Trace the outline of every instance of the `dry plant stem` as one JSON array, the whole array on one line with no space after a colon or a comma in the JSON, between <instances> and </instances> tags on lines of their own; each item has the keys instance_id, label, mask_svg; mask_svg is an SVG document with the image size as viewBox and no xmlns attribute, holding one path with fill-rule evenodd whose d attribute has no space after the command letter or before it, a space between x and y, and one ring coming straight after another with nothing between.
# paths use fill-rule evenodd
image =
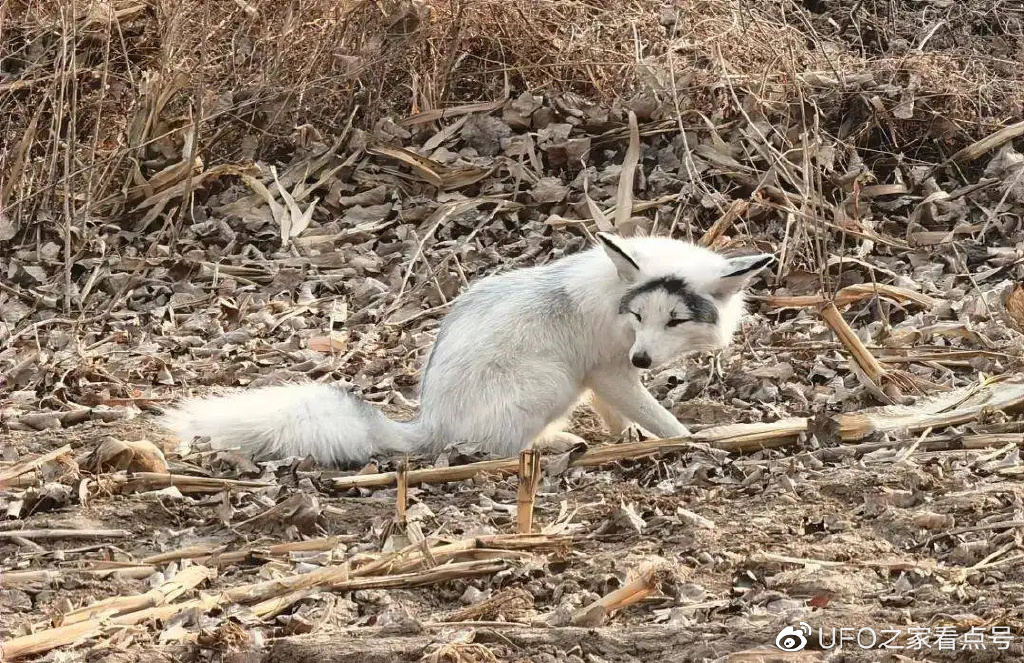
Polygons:
<instances>
[{"instance_id":1,"label":"dry plant stem","mask_svg":"<svg viewBox=\"0 0 1024 663\"><path fill-rule=\"evenodd\" d=\"M939 436L929 439L923 439L917 450L924 452L992 449L1012 444L1024 447L1024 434L982 434L967 436ZM824 460L833 461L846 457L861 457L869 453L886 449L895 449L906 447L905 443L890 441L847 445L840 447L829 447L812 452L813 456ZM763 461L750 461L756 463L763 463ZM892 462L889 460L879 462Z\"/></svg>"},{"instance_id":2,"label":"dry plant stem","mask_svg":"<svg viewBox=\"0 0 1024 663\"><path fill-rule=\"evenodd\" d=\"M971 161L983 155L1024 134L1024 120L1002 128L982 139L956 152L948 159L946 163Z\"/></svg>"},{"instance_id":3,"label":"dry plant stem","mask_svg":"<svg viewBox=\"0 0 1024 663\"><path fill-rule=\"evenodd\" d=\"M938 301L926 295L900 287L882 284L858 284L843 288L835 294L831 301L823 295L777 296L770 296L764 299L768 307L777 309L784 308L801 308L825 305L831 303L838 307L844 307L868 299L878 297L890 300L898 304L910 302L916 303L926 308L931 308L937 305Z\"/></svg>"},{"instance_id":4,"label":"dry plant stem","mask_svg":"<svg viewBox=\"0 0 1024 663\"><path fill-rule=\"evenodd\" d=\"M640 152L640 142L637 118L634 111L630 110L628 114L629 130L629 144L621 168L618 186L614 224L617 229L623 229L633 213L633 190L635 173L639 162Z\"/></svg>"},{"instance_id":5,"label":"dry plant stem","mask_svg":"<svg viewBox=\"0 0 1024 663\"><path fill-rule=\"evenodd\" d=\"M114 483L119 485L121 492L128 492L156 490L171 487L176 487L183 493L214 493L235 488L258 488L269 487L273 485L265 482L223 479L167 473L137 472L130 475L118 474L100 476L110 478Z\"/></svg>"},{"instance_id":6,"label":"dry plant stem","mask_svg":"<svg viewBox=\"0 0 1024 663\"><path fill-rule=\"evenodd\" d=\"M0 531L0 540L7 539L22 538L31 540L40 539L112 538L126 538L132 536L131 531L120 529L28 529L20 530Z\"/></svg>"},{"instance_id":7,"label":"dry plant stem","mask_svg":"<svg viewBox=\"0 0 1024 663\"><path fill-rule=\"evenodd\" d=\"M98 635L109 626L131 625L153 620L165 620L182 612L195 609L205 613L217 607L236 602L258 602L256 606L261 613L268 615L307 595L313 590L340 591L380 588L403 588L443 582L454 579L493 574L507 567L503 562L474 561L445 565L419 573L350 579L346 567L336 567L285 578L236 587L224 592L177 604L168 604L191 588L178 581L187 571L204 567L190 567L158 589L169 588L162 598L149 593L135 597L118 597L113 601L122 600L122 608L128 601L144 597L161 602L152 607L127 612L121 609L118 614L111 614L112 602L100 602L107 608L106 615L41 631L28 636L12 639L0 646L0 660L6 661L44 652ZM188 580L197 584L206 577L198 570ZM100 604L88 608L94 611ZM207 568L206 573L215 573Z\"/></svg>"},{"instance_id":8,"label":"dry plant stem","mask_svg":"<svg viewBox=\"0 0 1024 663\"><path fill-rule=\"evenodd\" d=\"M594 467L613 462L669 453L693 447L695 443L705 442L717 448L736 453L783 446L792 443L808 426L805 418L792 418L766 424L734 424L707 429L689 437L648 440L632 443L603 445L589 450L568 464L573 467ZM450 467L413 470L408 473L408 484L439 483L464 480L482 473L508 475L517 471L519 466L518 458L485 461ZM334 486L341 489L359 487L380 487L393 485L396 477L394 472L358 475L333 479Z\"/></svg>"},{"instance_id":9,"label":"dry plant stem","mask_svg":"<svg viewBox=\"0 0 1024 663\"><path fill-rule=\"evenodd\" d=\"M359 589L411 587L463 577L490 574L506 568L504 563L484 560L446 564L421 572L373 576L354 578L347 566L321 568L308 573L298 574L261 582L229 588L219 596L225 602L249 603L262 601L296 591L311 588L334 591L351 591Z\"/></svg>"},{"instance_id":10,"label":"dry plant stem","mask_svg":"<svg viewBox=\"0 0 1024 663\"><path fill-rule=\"evenodd\" d=\"M8 661L25 656L45 652L61 646L69 645L102 632L106 625L134 624L149 619L154 609L171 608L171 615L181 610L181 606L167 605L206 580L215 576L216 571L195 565L184 570L174 578L145 594L125 597L115 597L65 615L61 626L10 640L0 646L0 660Z\"/></svg>"},{"instance_id":11,"label":"dry plant stem","mask_svg":"<svg viewBox=\"0 0 1024 663\"><path fill-rule=\"evenodd\" d=\"M528 449L521 452L519 459L517 502L517 533L522 534L531 534L533 526L533 515L535 500L535 495L540 476L540 455L535 449Z\"/></svg>"},{"instance_id":12,"label":"dry plant stem","mask_svg":"<svg viewBox=\"0 0 1024 663\"><path fill-rule=\"evenodd\" d=\"M884 395L891 403L898 403L903 401L904 397L895 383L888 379L889 373L867 348L863 344L852 328L848 325L835 305L831 302L820 308L820 312L827 325L833 330L850 353L863 374L874 386L876 395Z\"/></svg>"},{"instance_id":13,"label":"dry plant stem","mask_svg":"<svg viewBox=\"0 0 1024 663\"><path fill-rule=\"evenodd\" d=\"M486 557L490 559L503 556L511 558L518 557L513 551L538 550L555 550L568 547L568 538L538 534L524 535L496 535L462 540L429 548L420 542L412 543L401 550L383 555L376 559L355 568L351 573L355 578L382 573L398 573L410 571L429 561L435 565L443 563L462 555L471 556L482 550L487 550Z\"/></svg>"},{"instance_id":14,"label":"dry plant stem","mask_svg":"<svg viewBox=\"0 0 1024 663\"><path fill-rule=\"evenodd\" d=\"M216 545L194 546L151 556L141 560L145 564L157 564L186 559L192 559L201 564L217 565L221 566L240 562L252 556L271 556L276 557L285 556L292 552L316 552L332 550L342 542L343 537L333 536L302 541L262 546L249 546L241 550L216 552L224 546Z\"/></svg>"},{"instance_id":15,"label":"dry plant stem","mask_svg":"<svg viewBox=\"0 0 1024 663\"><path fill-rule=\"evenodd\" d=\"M507 619L509 617L507 608L513 603L529 593L521 587L513 586L500 590L488 598L450 612L440 617L440 623L452 623L476 621L482 616L497 611L504 613Z\"/></svg>"},{"instance_id":16,"label":"dry plant stem","mask_svg":"<svg viewBox=\"0 0 1024 663\"><path fill-rule=\"evenodd\" d=\"M69 454L72 450L70 445L65 445L57 449L41 455L35 458L20 462L0 473L0 491L13 479L33 471L40 467L48 462L52 461L65 454Z\"/></svg>"},{"instance_id":17,"label":"dry plant stem","mask_svg":"<svg viewBox=\"0 0 1024 663\"><path fill-rule=\"evenodd\" d=\"M710 247L721 237L730 230L736 220L748 211L750 203L745 200L734 200L729 207L702 236L699 241L700 246Z\"/></svg>"},{"instance_id":18,"label":"dry plant stem","mask_svg":"<svg viewBox=\"0 0 1024 663\"><path fill-rule=\"evenodd\" d=\"M205 556L210 556L222 546L215 544L201 544L163 553L152 555L143 559L143 563L150 564L159 564L186 559L195 559Z\"/></svg>"},{"instance_id":19,"label":"dry plant stem","mask_svg":"<svg viewBox=\"0 0 1024 663\"><path fill-rule=\"evenodd\" d=\"M358 577L377 575L383 573L392 574L412 570L428 559L424 547L424 542L412 542L400 550L382 555L351 571L351 575ZM475 548L477 544L472 538L436 547L429 549L430 558L435 564L443 563Z\"/></svg>"},{"instance_id":20,"label":"dry plant stem","mask_svg":"<svg viewBox=\"0 0 1024 663\"><path fill-rule=\"evenodd\" d=\"M572 624L577 625L597 626L602 624L611 613L638 602L654 593L658 589L655 581L656 573L652 570L640 575L632 581L577 611L573 617Z\"/></svg>"},{"instance_id":21,"label":"dry plant stem","mask_svg":"<svg viewBox=\"0 0 1024 663\"><path fill-rule=\"evenodd\" d=\"M853 356L855 360L869 378L880 386L882 379L886 372L884 368L863 344L849 325L845 321L834 303L824 304L820 311L824 320L837 335L842 343Z\"/></svg>"},{"instance_id":22,"label":"dry plant stem","mask_svg":"<svg viewBox=\"0 0 1024 663\"><path fill-rule=\"evenodd\" d=\"M999 411L1011 413L1024 409L1024 379L1016 375L1014 379L991 380L986 383L943 393L937 397L922 399L913 406L893 406L843 414L834 418L841 440L859 440L874 432L900 432L915 433L930 427L936 429L975 421L987 412Z\"/></svg>"},{"instance_id":23,"label":"dry plant stem","mask_svg":"<svg viewBox=\"0 0 1024 663\"><path fill-rule=\"evenodd\" d=\"M73 644L82 640L99 635L109 627L128 626L158 620L166 621L178 614L195 609L205 613L218 606L217 596L208 596L199 599L140 610L109 618L98 618L78 623L45 630L29 635L12 639L0 645L0 661L10 661L27 656L46 652L56 648Z\"/></svg>"},{"instance_id":24,"label":"dry plant stem","mask_svg":"<svg viewBox=\"0 0 1024 663\"><path fill-rule=\"evenodd\" d=\"M198 564L184 569L172 578L159 586L145 593L131 596L113 597L73 611L65 614L61 620L63 626L74 624L103 616L113 616L159 606L170 603L209 579L216 577L216 570Z\"/></svg>"},{"instance_id":25,"label":"dry plant stem","mask_svg":"<svg viewBox=\"0 0 1024 663\"><path fill-rule=\"evenodd\" d=\"M472 113L488 113L501 108L505 105L507 98L502 98L487 102L478 102L440 109L433 109L411 115L399 121L399 126L411 126L419 124L426 124L444 119L449 119Z\"/></svg>"},{"instance_id":26,"label":"dry plant stem","mask_svg":"<svg viewBox=\"0 0 1024 663\"><path fill-rule=\"evenodd\" d=\"M407 464L401 461L397 469L396 476L397 489L396 494L396 522L399 526L404 527L406 523L406 517L408 498Z\"/></svg>"},{"instance_id":27,"label":"dry plant stem","mask_svg":"<svg viewBox=\"0 0 1024 663\"><path fill-rule=\"evenodd\" d=\"M988 531L1000 529L1024 529L1024 521L1015 520L958 528L932 536L923 542L912 547L911 550L926 548L934 543L949 537L953 537L962 534L983 531Z\"/></svg>"},{"instance_id":28,"label":"dry plant stem","mask_svg":"<svg viewBox=\"0 0 1024 663\"><path fill-rule=\"evenodd\" d=\"M301 589L281 596L272 598L258 603L250 607L250 612L255 616L264 619L275 616L283 612L289 608L294 604L312 595L314 591L310 589Z\"/></svg>"},{"instance_id":29,"label":"dry plant stem","mask_svg":"<svg viewBox=\"0 0 1024 663\"><path fill-rule=\"evenodd\" d=\"M80 577L142 579L152 575L158 568L152 565L138 565L129 567L96 569L90 568L82 569L30 570L0 573L0 588L11 588L42 583L48 584L71 577Z\"/></svg>"},{"instance_id":30,"label":"dry plant stem","mask_svg":"<svg viewBox=\"0 0 1024 663\"><path fill-rule=\"evenodd\" d=\"M13 537L12 542L33 552L39 553L43 553L46 549L42 546L30 540L19 537Z\"/></svg>"},{"instance_id":31,"label":"dry plant stem","mask_svg":"<svg viewBox=\"0 0 1024 663\"><path fill-rule=\"evenodd\" d=\"M504 569L505 565L499 562L474 561L446 565L418 573L379 576L363 578L351 578L341 573L324 573L306 578L313 574L304 574L281 579L281 585L275 585L273 581L235 588L218 596L217 604L258 601L250 610L258 617L267 617L282 611L292 604L318 591L344 592L365 589L407 588L462 578L493 574ZM340 571L343 569L323 569L322 571Z\"/></svg>"},{"instance_id":32,"label":"dry plant stem","mask_svg":"<svg viewBox=\"0 0 1024 663\"><path fill-rule=\"evenodd\" d=\"M937 571L935 562L928 560L921 561L908 559L900 559L857 561L837 561L788 556L769 552L759 552L751 555L750 560L755 563L788 564L794 565L817 566L824 568L863 568L878 569L890 571L922 571L928 573L933 573Z\"/></svg>"}]
</instances>

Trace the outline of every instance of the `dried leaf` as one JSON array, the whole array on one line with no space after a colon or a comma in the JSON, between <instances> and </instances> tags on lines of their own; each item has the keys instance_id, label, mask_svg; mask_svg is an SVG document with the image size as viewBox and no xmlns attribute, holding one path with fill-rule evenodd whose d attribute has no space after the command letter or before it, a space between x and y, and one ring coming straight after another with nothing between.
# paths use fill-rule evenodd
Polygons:
<instances>
[{"instance_id":1,"label":"dried leaf","mask_svg":"<svg viewBox=\"0 0 1024 663\"><path fill-rule=\"evenodd\" d=\"M87 466L96 473L123 471L136 472L169 472L169 467L162 451L151 442L144 440L128 441L109 437L91 454L87 462Z\"/></svg>"}]
</instances>

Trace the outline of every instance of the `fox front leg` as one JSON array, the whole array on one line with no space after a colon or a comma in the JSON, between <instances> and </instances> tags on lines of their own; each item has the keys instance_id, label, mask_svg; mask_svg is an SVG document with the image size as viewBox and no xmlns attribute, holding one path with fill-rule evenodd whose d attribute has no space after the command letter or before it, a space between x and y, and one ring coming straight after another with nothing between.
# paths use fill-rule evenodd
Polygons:
<instances>
[{"instance_id":1,"label":"fox front leg","mask_svg":"<svg viewBox=\"0 0 1024 663\"><path fill-rule=\"evenodd\" d=\"M690 435L689 430L654 398L641 383L637 372L616 370L596 373L588 377L588 385L599 399L605 402L625 419L640 426L659 438L677 437Z\"/></svg>"},{"instance_id":2,"label":"fox front leg","mask_svg":"<svg viewBox=\"0 0 1024 663\"><path fill-rule=\"evenodd\" d=\"M626 421L619 412L606 402L599 397L596 393L591 392L589 401L589 405L600 418L611 435L619 435L625 431L630 426L630 422Z\"/></svg>"}]
</instances>

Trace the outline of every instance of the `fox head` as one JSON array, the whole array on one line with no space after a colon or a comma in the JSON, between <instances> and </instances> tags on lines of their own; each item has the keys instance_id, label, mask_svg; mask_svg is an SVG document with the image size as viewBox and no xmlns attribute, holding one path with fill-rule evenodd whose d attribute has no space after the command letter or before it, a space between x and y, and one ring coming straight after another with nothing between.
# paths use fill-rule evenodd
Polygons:
<instances>
[{"instance_id":1,"label":"fox head","mask_svg":"<svg viewBox=\"0 0 1024 663\"><path fill-rule=\"evenodd\" d=\"M683 354L721 349L729 344L743 314L744 289L755 274L776 259L771 253L728 258L708 249L683 241L654 237L618 238L606 233L597 234L607 256L612 262L625 289L618 303L618 313L624 317L636 335L628 358L633 366L643 369L664 364Z\"/></svg>"}]
</instances>

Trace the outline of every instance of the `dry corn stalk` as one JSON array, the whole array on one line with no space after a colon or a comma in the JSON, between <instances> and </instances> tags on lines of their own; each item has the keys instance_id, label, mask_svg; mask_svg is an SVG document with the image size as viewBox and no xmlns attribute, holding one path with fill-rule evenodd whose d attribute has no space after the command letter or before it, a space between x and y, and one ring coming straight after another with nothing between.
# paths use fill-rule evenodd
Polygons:
<instances>
[{"instance_id":1,"label":"dry corn stalk","mask_svg":"<svg viewBox=\"0 0 1024 663\"><path fill-rule=\"evenodd\" d=\"M172 578L159 586L145 593L136 595L113 597L73 611L64 615L61 620L61 625L69 625L101 617L117 615L172 603L178 598L207 580L216 577L217 573L214 569L199 565L185 568Z\"/></svg>"},{"instance_id":2,"label":"dry corn stalk","mask_svg":"<svg viewBox=\"0 0 1024 663\"><path fill-rule=\"evenodd\" d=\"M403 461L397 469L396 515L396 523L401 527L405 527L407 516L408 494L407 466Z\"/></svg>"},{"instance_id":3,"label":"dry corn stalk","mask_svg":"<svg viewBox=\"0 0 1024 663\"><path fill-rule=\"evenodd\" d=\"M342 537L334 536L263 546L249 546L240 550L226 551L222 545L212 544L194 546L149 556L141 561L145 564L158 564L185 559L194 559L198 564L223 566L244 561L251 557L283 557L292 552L320 552L334 549L342 541Z\"/></svg>"},{"instance_id":4,"label":"dry corn stalk","mask_svg":"<svg viewBox=\"0 0 1024 663\"><path fill-rule=\"evenodd\" d=\"M634 578L621 587L607 594L603 597L577 611L572 618L572 624L578 626L594 627L602 625L612 613L634 604L657 592L659 584L669 572L669 568L665 563L656 562L646 565L640 569Z\"/></svg>"},{"instance_id":5,"label":"dry corn stalk","mask_svg":"<svg viewBox=\"0 0 1024 663\"><path fill-rule=\"evenodd\" d=\"M69 444L34 458L16 464L0 473L0 489L2 489L12 480L37 469L49 462L55 460L63 455L70 454L72 450Z\"/></svg>"},{"instance_id":6,"label":"dry corn stalk","mask_svg":"<svg viewBox=\"0 0 1024 663\"><path fill-rule=\"evenodd\" d=\"M852 367L860 380L874 395L885 403L890 404L911 402L902 392L913 390L920 391L915 382L907 375L901 371L887 370L862 343L857 335L844 319L834 303L829 302L821 308L820 312L826 323L837 335L840 341L851 354L854 361Z\"/></svg>"},{"instance_id":7,"label":"dry corn stalk","mask_svg":"<svg viewBox=\"0 0 1024 663\"><path fill-rule=\"evenodd\" d=\"M167 620L178 614L194 609L204 612L211 610L218 605L217 596L213 595L198 599L140 610L109 618L97 618L65 626L49 629L21 637L13 638L0 645L0 661L12 661L29 655L43 653L59 647L70 645L101 634L108 627L133 625L158 620Z\"/></svg>"},{"instance_id":8,"label":"dry corn stalk","mask_svg":"<svg viewBox=\"0 0 1024 663\"><path fill-rule=\"evenodd\" d=\"M471 538L426 548L421 542L414 542L401 550L383 555L363 565L357 565L352 572L353 576L359 577L378 574L382 572L393 573L400 573L412 570L426 563L433 565L441 564L462 555L471 556L480 551L490 551L484 557L492 558L515 557L514 551L543 550L563 551L568 547L569 538L541 534L517 535L497 535Z\"/></svg>"},{"instance_id":9,"label":"dry corn stalk","mask_svg":"<svg viewBox=\"0 0 1024 663\"><path fill-rule=\"evenodd\" d=\"M847 286L838 291L830 301L838 307L844 307L863 300L878 297L891 300L899 304L904 304L912 302L930 309L939 303L935 299L927 295L901 287L883 284L866 283ZM824 295L816 295L780 296L770 296L764 301L768 306L775 309L786 308L802 308L821 305L830 303Z\"/></svg>"},{"instance_id":10,"label":"dry corn stalk","mask_svg":"<svg viewBox=\"0 0 1024 663\"><path fill-rule=\"evenodd\" d=\"M0 588L6 589L41 583L49 584L73 576L82 577L144 579L157 571L157 567L147 564L141 564L132 566L104 568L43 569L34 569L21 571L7 572L0 574Z\"/></svg>"},{"instance_id":11,"label":"dry corn stalk","mask_svg":"<svg viewBox=\"0 0 1024 663\"><path fill-rule=\"evenodd\" d=\"M98 603L85 609L90 618L10 640L0 645L0 660L7 661L44 652L102 634L109 627L144 623L154 620L166 620L185 611L195 609L205 613L217 607L232 603L255 603L252 609L260 616L268 616L280 611L316 590L345 591L361 589L411 587L461 578L492 574L507 568L503 562L471 561L445 565L417 573L360 578L349 578L346 567L330 567L309 573L235 587L219 594L214 594L176 604L171 602L215 573L211 568L189 567L156 590L139 596L119 597ZM75 611L64 618L79 614L84 611Z\"/></svg>"},{"instance_id":12,"label":"dry corn stalk","mask_svg":"<svg viewBox=\"0 0 1024 663\"><path fill-rule=\"evenodd\" d=\"M501 618L506 621L522 621L534 607L533 595L522 587L509 587L498 592L489 598L448 613L441 621L452 622L479 620L495 621Z\"/></svg>"},{"instance_id":13,"label":"dry corn stalk","mask_svg":"<svg viewBox=\"0 0 1024 663\"><path fill-rule=\"evenodd\" d=\"M601 445L568 462L570 467L593 467L615 462L674 452L697 443L705 443L728 452L739 453L783 446L791 443L807 429L807 420L803 418L789 418L770 423L732 424L705 429L690 437L648 440L633 443ZM465 480L480 474L511 475L520 467L518 457L484 461L455 466L413 470L408 473L408 484L439 483ZM335 488L342 489L361 487L383 487L393 485L396 479L395 472L352 475L333 479Z\"/></svg>"},{"instance_id":14,"label":"dry corn stalk","mask_svg":"<svg viewBox=\"0 0 1024 663\"><path fill-rule=\"evenodd\" d=\"M636 114L631 109L628 113L629 139L628 147L621 168L616 197L616 207L614 219L614 226L622 232L633 213L633 191L635 174L639 161L641 151L638 125Z\"/></svg>"},{"instance_id":15,"label":"dry corn stalk","mask_svg":"<svg viewBox=\"0 0 1024 663\"><path fill-rule=\"evenodd\" d=\"M895 432L902 431L914 433L930 428L936 429L976 421L988 412L1001 411L1011 413L1024 409L1024 379L1018 376L990 379L981 384L948 392L918 401L912 406L897 405L844 414L835 417L841 440L857 440L876 432Z\"/></svg>"},{"instance_id":16,"label":"dry corn stalk","mask_svg":"<svg viewBox=\"0 0 1024 663\"><path fill-rule=\"evenodd\" d=\"M535 449L528 449L521 452L519 459L519 482L517 496L517 533L522 534L530 534L532 530L535 495L540 476L540 455Z\"/></svg>"},{"instance_id":17,"label":"dry corn stalk","mask_svg":"<svg viewBox=\"0 0 1024 663\"><path fill-rule=\"evenodd\" d=\"M714 223L703 235L699 241L700 246L710 247L732 227L736 220L748 211L750 204L747 200L734 200L722 216L717 219Z\"/></svg>"},{"instance_id":18,"label":"dry corn stalk","mask_svg":"<svg viewBox=\"0 0 1024 663\"><path fill-rule=\"evenodd\" d=\"M135 472L130 475L120 474L98 475L102 479L111 481L119 488L120 492L128 492L157 490L174 486L183 493L215 493L236 488L261 488L270 487L275 484L259 481L237 480L169 473Z\"/></svg>"},{"instance_id":19,"label":"dry corn stalk","mask_svg":"<svg viewBox=\"0 0 1024 663\"><path fill-rule=\"evenodd\" d=\"M169 616L184 610L184 604L173 605L173 601L200 584L216 575L216 571L200 566L194 566L183 570L173 578L154 589L143 594L108 599L64 615L61 626L14 638L0 645L0 660L9 661L25 656L41 653L97 635L108 625L125 625L136 624L156 616Z\"/></svg>"},{"instance_id":20,"label":"dry corn stalk","mask_svg":"<svg viewBox=\"0 0 1024 663\"><path fill-rule=\"evenodd\" d=\"M0 531L0 540L21 539L35 540L40 539L81 539L104 538L127 538L132 535L131 531L123 529L24 529Z\"/></svg>"}]
</instances>

